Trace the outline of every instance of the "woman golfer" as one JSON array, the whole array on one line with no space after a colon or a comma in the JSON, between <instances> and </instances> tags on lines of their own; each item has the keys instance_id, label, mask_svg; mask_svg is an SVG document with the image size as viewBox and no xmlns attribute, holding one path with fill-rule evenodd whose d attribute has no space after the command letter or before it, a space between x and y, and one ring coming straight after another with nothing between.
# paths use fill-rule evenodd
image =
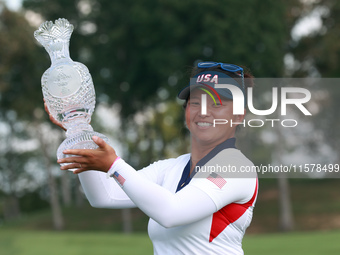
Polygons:
<instances>
[{"instance_id":1,"label":"woman golfer","mask_svg":"<svg viewBox=\"0 0 340 255\"><path fill-rule=\"evenodd\" d=\"M236 98L232 90L242 91L242 97L246 98L246 88L252 85L251 75L245 74L243 68L230 64L211 62L200 62L193 70L189 85L180 92L178 98L185 100L185 121L191 135L191 153L174 158L158 161L138 171L133 168L116 154L114 149L98 137L93 137L94 142L100 147L94 150L78 149L64 151L64 154L71 154L76 156L58 160L58 163L71 163L60 168L64 170L77 168L74 173L79 173L79 177L87 198L92 206L106 208L120 208L137 207L150 217L148 232L153 244L154 254L162 255L167 254L243 254L242 241L244 234L252 219L253 210L257 195L258 185L256 174L242 174L242 169L254 165L235 146L236 139L235 134L237 125L243 122L244 114L233 115L233 102ZM229 85L230 90L222 86L216 86L220 84ZM223 124L216 124L216 120L224 120ZM52 119L55 124L61 124Z\"/></svg>"}]
</instances>

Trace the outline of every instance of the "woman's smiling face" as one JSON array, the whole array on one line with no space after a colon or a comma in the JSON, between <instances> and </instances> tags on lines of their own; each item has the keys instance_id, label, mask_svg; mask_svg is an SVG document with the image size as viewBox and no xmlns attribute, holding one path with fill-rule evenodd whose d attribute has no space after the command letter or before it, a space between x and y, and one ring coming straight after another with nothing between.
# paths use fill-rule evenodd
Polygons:
<instances>
[{"instance_id":1,"label":"woman's smiling face","mask_svg":"<svg viewBox=\"0 0 340 255\"><path fill-rule=\"evenodd\" d=\"M231 100L221 98L222 104L217 99L215 104L214 100L204 91L198 88L190 92L190 95L186 109L186 123L191 133L192 139L198 145L216 146L229 138L234 137L237 124L230 125L232 123L238 123L243 121L245 115L233 115L233 101ZM206 94L206 114L202 114L202 95ZM229 122L225 124L218 124L214 125L214 120L218 119L226 120Z\"/></svg>"}]
</instances>

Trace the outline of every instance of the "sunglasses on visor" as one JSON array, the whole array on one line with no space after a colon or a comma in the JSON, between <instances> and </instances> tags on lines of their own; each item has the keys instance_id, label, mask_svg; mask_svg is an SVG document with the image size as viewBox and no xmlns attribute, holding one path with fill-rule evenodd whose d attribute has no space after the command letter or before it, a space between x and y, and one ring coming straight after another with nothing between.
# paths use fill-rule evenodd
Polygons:
<instances>
[{"instance_id":1,"label":"sunglasses on visor","mask_svg":"<svg viewBox=\"0 0 340 255\"><path fill-rule=\"evenodd\" d=\"M220 66L220 68L224 70L229 72L236 73L241 72L242 81L242 85L243 89L245 88L244 85L244 73L243 68L236 65L232 64L217 62L199 62L197 65L198 68L208 68L213 67ZM238 73L237 75L239 75Z\"/></svg>"}]
</instances>

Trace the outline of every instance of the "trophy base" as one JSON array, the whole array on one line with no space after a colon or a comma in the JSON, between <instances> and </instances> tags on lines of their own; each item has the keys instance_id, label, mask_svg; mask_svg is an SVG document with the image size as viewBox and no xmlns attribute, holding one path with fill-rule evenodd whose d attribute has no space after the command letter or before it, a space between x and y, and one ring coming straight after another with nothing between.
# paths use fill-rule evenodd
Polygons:
<instances>
[{"instance_id":1,"label":"trophy base","mask_svg":"<svg viewBox=\"0 0 340 255\"><path fill-rule=\"evenodd\" d=\"M94 149L98 148L98 146L92 139L93 136L97 136L103 139L106 143L110 143L108 138L104 135L100 133L93 131L83 131L78 133L77 133L66 138L60 145L57 151L57 159L61 159L63 158L75 156L76 155L72 155L68 154L67 155L63 154L63 151L67 149ZM71 171L77 170L75 169L68 169ZM60 164L62 165L66 165L70 163L64 163L66 164Z\"/></svg>"}]
</instances>

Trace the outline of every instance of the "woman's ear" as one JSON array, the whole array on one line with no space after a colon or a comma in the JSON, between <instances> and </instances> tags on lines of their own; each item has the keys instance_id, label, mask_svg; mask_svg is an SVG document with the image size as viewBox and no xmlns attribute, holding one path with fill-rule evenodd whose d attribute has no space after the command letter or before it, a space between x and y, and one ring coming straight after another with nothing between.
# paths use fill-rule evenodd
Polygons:
<instances>
[{"instance_id":1,"label":"woman's ear","mask_svg":"<svg viewBox=\"0 0 340 255\"><path fill-rule=\"evenodd\" d=\"M244 110L244 114L242 115L236 115L236 119L238 122L242 122L244 119L246 114L246 110Z\"/></svg>"}]
</instances>

